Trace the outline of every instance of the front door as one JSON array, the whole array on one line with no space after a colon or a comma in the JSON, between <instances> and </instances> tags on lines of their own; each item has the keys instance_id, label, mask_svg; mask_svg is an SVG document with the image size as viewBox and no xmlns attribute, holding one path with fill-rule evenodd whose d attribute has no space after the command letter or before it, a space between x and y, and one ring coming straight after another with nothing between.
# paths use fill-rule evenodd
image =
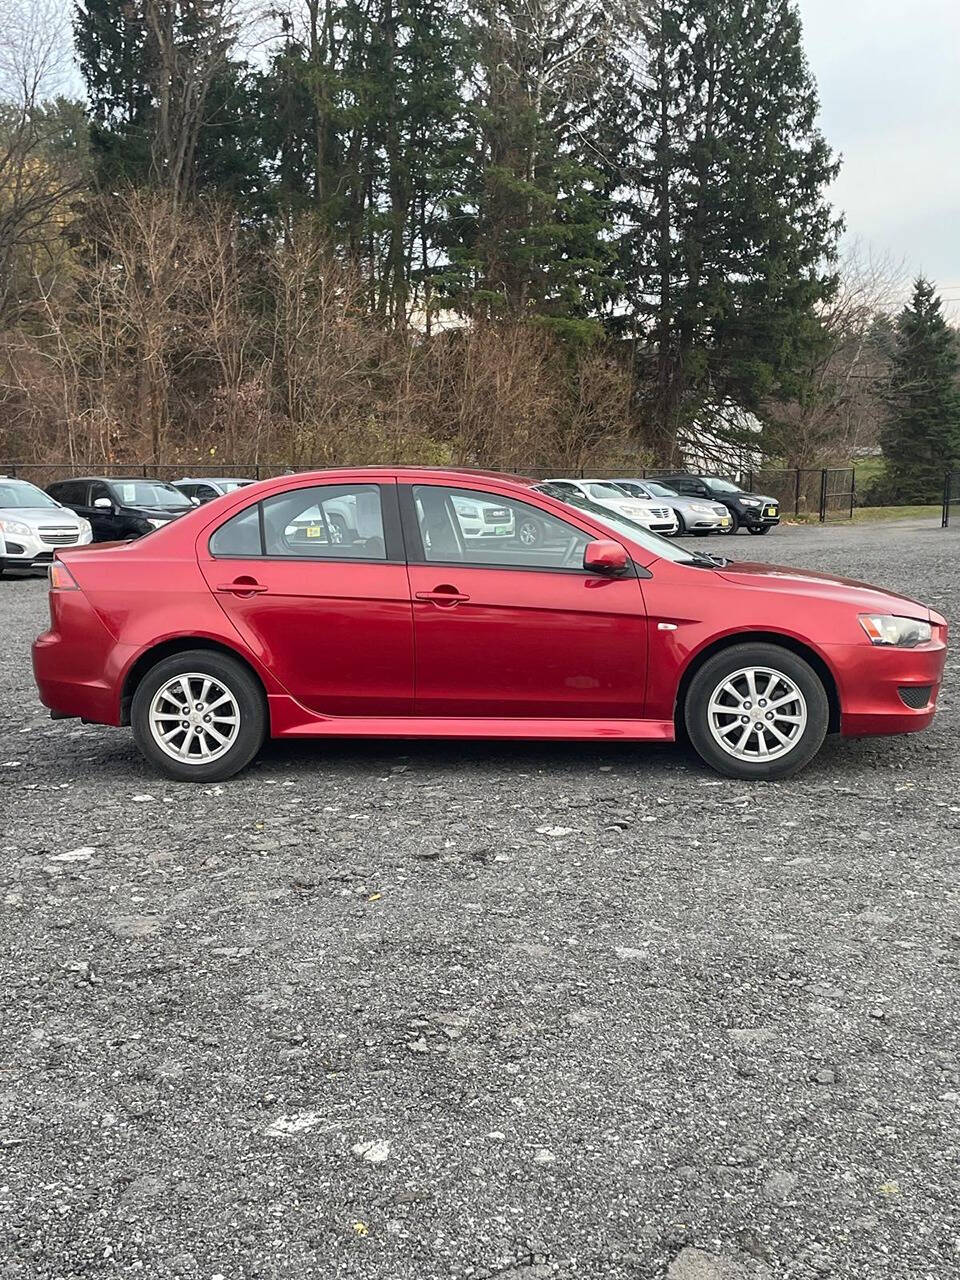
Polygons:
<instances>
[{"instance_id":1,"label":"front door","mask_svg":"<svg viewBox=\"0 0 960 1280\"><path fill-rule=\"evenodd\" d=\"M90 483L85 504L78 512L91 522L94 541L109 541L117 539L120 522L115 510L116 499L105 482L95 481ZM97 499L109 501L109 507L95 506Z\"/></svg>"},{"instance_id":2,"label":"front door","mask_svg":"<svg viewBox=\"0 0 960 1280\"><path fill-rule=\"evenodd\" d=\"M583 571L583 550L594 536L532 504L492 492L432 485L402 487L416 643L416 714L425 716L499 718L643 718L646 671L646 623L642 594L637 577L603 578Z\"/></svg>"},{"instance_id":3,"label":"front door","mask_svg":"<svg viewBox=\"0 0 960 1280\"><path fill-rule=\"evenodd\" d=\"M332 716L393 716L413 713L413 622L394 483L383 484L349 483L298 487L251 505L219 527L199 550L201 568L211 591L247 645L296 699L311 711Z\"/></svg>"}]
</instances>

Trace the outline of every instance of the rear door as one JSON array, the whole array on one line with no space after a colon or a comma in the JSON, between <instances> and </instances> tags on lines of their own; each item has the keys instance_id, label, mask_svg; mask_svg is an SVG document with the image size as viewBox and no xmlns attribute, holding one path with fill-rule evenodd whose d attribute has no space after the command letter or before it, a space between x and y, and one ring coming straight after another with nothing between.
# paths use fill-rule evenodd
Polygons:
<instances>
[{"instance_id":1,"label":"rear door","mask_svg":"<svg viewBox=\"0 0 960 1280\"><path fill-rule=\"evenodd\" d=\"M348 483L296 487L251 505L199 540L198 561L211 590L242 639L293 696L312 711L333 716L392 716L413 714L413 620L394 481L376 484Z\"/></svg>"},{"instance_id":2,"label":"rear door","mask_svg":"<svg viewBox=\"0 0 960 1280\"><path fill-rule=\"evenodd\" d=\"M636 573L613 580L584 572L583 549L595 536L533 504L492 492L432 485L401 486L416 639L416 713L421 716L499 718L643 718L647 635L643 599ZM474 521L462 514L482 504L499 513L494 533L477 534ZM533 546L519 536L535 520L542 535Z\"/></svg>"}]
</instances>

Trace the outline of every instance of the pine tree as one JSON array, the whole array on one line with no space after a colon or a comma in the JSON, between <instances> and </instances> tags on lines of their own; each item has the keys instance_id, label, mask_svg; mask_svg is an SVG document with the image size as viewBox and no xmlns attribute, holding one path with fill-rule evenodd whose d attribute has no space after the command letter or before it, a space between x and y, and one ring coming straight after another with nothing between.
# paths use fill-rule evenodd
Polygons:
<instances>
[{"instance_id":1,"label":"pine tree","mask_svg":"<svg viewBox=\"0 0 960 1280\"><path fill-rule=\"evenodd\" d=\"M942 316L941 301L931 283L921 277L916 281L911 301L899 315L888 395L889 413L880 437L886 464L888 499L905 503L922 503L936 501L941 495L945 471L960 468L960 390L958 380L957 336Z\"/></svg>"},{"instance_id":2,"label":"pine tree","mask_svg":"<svg viewBox=\"0 0 960 1280\"><path fill-rule=\"evenodd\" d=\"M724 415L731 405L755 412L784 390L783 381L817 335L815 308L836 283L830 269L839 225L823 194L838 168L816 126L817 96L802 50L800 20L793 0L649 0L641 24L644 66L634 181L633 225L622 241L620 262L633 334L639 338L646 413L662 453L675 452L679 434Z\"/></svg>"}]
</instances>

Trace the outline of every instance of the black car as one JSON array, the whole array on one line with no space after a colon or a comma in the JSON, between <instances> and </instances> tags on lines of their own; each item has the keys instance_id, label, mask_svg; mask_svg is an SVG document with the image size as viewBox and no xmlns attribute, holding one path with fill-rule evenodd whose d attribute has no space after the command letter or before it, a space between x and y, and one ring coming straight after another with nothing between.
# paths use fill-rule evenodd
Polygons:
<instances>
[{"instance_id":1,"label":"black car","mask_svg":"<svg viewBox=\"0 0 960 1280\"><path fill-rule=\"evenodd\" d=\"M743 526L752 534L764 534L780 523L780 501L774 497L745 492L740 486L725 478L707 475L682 474L659 474L656 479L674 488L682 495L705 498L725 505L733 517L732 527L724 532L735 533Z\"/></svg>"},{"instance_id":2,"label":"black car","mask_svg":"<svg viewBox=\"0 0 960 1280\"><path fill-rule=\"evenodd\" d=\"M59 502L90 521L95 542L133 539L148 533L193 509L195 504L175 487L162 481L137 478L86 477L53 483L46 491Z\"/></svg>"}]
</instances>

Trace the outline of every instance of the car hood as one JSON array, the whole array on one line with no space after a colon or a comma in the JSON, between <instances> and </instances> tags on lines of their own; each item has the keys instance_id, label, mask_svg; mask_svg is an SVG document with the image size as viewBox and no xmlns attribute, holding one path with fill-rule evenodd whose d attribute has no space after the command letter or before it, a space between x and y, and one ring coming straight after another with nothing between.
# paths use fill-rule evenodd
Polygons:
<instances>
[{"instance_id":1,"label":"car hood","mask_svg":"<svg viewBox=\"0 0 960 1280\"><path fill-rule=\"evenodd\" d=\"M0 518L21 522L33 529L54 526L69 528L80 527L83 522L82 518L69 509L61 507L44 507L28 508L13 507L9 508L0 508Z\"/></svg>"},{"instance_id":2,"label":"car hood","mask_svg":"<svg viewBox=\"0 0 960 1280\"><path fill-rule=\"evenodd\" d=\"M795 593L799 595L815 595L840 601L845 601L858 608L880 612L893 613L929 621L931 616L929 607L911 598L855 580L816 571L761 563L741 562L728 564L718 571L719 576L736 585Z\"/></svg>"}]
</instances>

